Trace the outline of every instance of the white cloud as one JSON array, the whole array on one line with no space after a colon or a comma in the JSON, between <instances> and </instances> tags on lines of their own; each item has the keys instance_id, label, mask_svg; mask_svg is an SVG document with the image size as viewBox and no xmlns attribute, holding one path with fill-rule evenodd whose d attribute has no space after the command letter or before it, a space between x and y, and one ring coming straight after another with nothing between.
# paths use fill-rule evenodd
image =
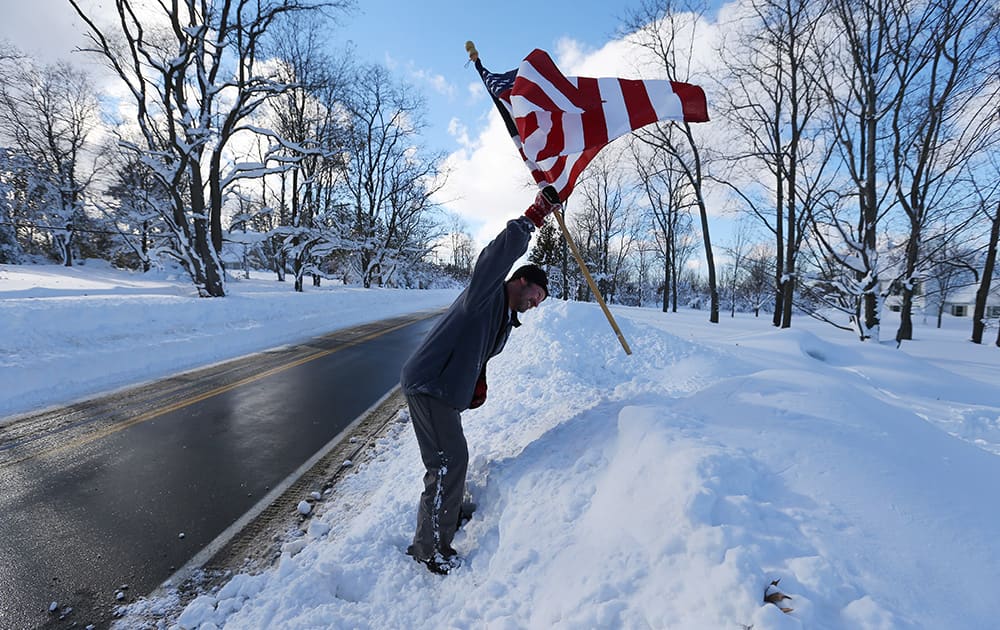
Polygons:
<instances>
[{"instance_id":1,"label":"white cloud","mask_svg":"<svg viewBox=\"0 0 1000 630\"><path fill-rule=\"evenodd\" d=\"M487 96L481 80L476 80L478 81L470 82L467 86L467 94L471 102L478 102L484 100Z\"/></svg>"},{"instance_id":2,"label":"white cloud","mask_svg":"<svg viewBox=\"0 0 1000 630\"><path fill-rule=\"evenodd\" d=\"M469 132L467 127L459 118L453 118L449 121L448 130L449 135L453 137L460 146L465 147L470 147L472 143L469 137Z\"/></svg>"},{"instance_id":3,"label":"white cloud","mask_svg":"<svg viewBox=\"0 0 1000 630\"><path fill-rule=\"evenodd\" d=\"M392 71L398 69L399 65L398 61L393 57L386 51L384 55L384 60L383 62L386 68Z\"/></svg>"},{"instance_id":4,"label":"white cloud","mask_svg":"<svg viewBox=\"0 0 1000 630\"><path fill-rule=\"evenodd\" d=\"M3 18L0 22L0 39L7 40L26 54L44 63L72 59L74 49L84 43L83 32L84 24L66 0L35 0L31 2L12 2L4 3ZM93 1L81 0L80 4L88 11L94 10L98 5Z\"/></svg>"},{"instance_id":5,"label":"white cloud","mask_svg":"<svg viewBox=\"0 0 1000 630\"><path fill-rule=\"evenodd\" d=\"M440 196L447 209L459 215L469 224L474 238L481 247L500 232L506 221L521 214L534 199L536 190L500 118L496 115L491 117L487 125L475 139L470 139L466 131L461 141L464 147L448 156L446 166L451 174ZM464 129L456 120L453 129Z\"/></svg>"},{"instance_id":6,"label":"white cloud","mask_svg":"<svg viewBox=\"0 0 1000 630\"><path fill-rule=\"evenodd\" d=\"M458 91L455 85L449 82L445 76L419 67L411 60L402 62L386 52L384 56L384 64L392 73L402 71L410 82L419 87L426 86L433 91L450 99L454 98Z\"/></svg>"},{"instance_id":7,"label":"white cloud","mask_svg":"<svg viewBox=\"0 0 1000 630\"><path fill-rule=\"evenodd\" d=\"M410 79L419 84L423 84L427 85L436 92L449 98L453 98L457 91L454 85L448 82L443 75L426 71L422 69L416 69L411 67L409 73Z\"/></svg>"}]
</instances>

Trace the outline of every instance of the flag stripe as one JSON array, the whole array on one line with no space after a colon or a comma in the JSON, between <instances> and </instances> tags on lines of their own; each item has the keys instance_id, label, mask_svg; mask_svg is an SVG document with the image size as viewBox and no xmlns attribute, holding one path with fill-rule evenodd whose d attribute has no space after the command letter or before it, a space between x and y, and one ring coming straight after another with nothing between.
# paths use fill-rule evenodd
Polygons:
<instances>
[{"instance_id":1,"label":"flag stripe","mask_svg":"<svg viewBox=\"0 0 1000 630\"><path fill-rule=\"evenodd\" d=\"M511 93L511 108L527 154L537 162L551 155L559 155L563 144L561 125L558 120L554 120L561 112L551 94L541 90L539 86L519 76ZM533 124L528 125L524 122L533 113L537 114ZM530 134L526 132L529 126L535 128Z\"/></svg>"},{"instance_id":2,"label":"flag stripe","mask_svg":"<svg viewBox=\"0 0 1000 630\"><path fill-rule=\"evenodd\" d=\"M658 120L684 120L690 122L708 121L706 98L700 87L684 83L654 80L572 77L563 76L546 52L536 49L525 58L517 70L499 74L489 73L477 58L475 65L492 97L521 156L538 185L552 184L564 201L572 191L577 178L600 150L613 139Z\"/></svg>"},{"instance_id":3,"label":"flag stripe","mask_svg":"<svg viewBox=\"0 0 1000 630\"><path fill-rule=\"evenodd\" d=\"M584 112L581 116L581 122L584 130L582 146L576 147L576 151L582 151L585 147L598 145L603 146L607 144L612 135L609 131L609 126L603 112L603 108L594 108ZM576 81L581 93L592 95L592 100L601 101L599 79L581 77L577 77Z\"/></svg>"},{"instance_id":4,"label":"flag stripe","mask_svg":"<svg viewBox=\"0 0 1000 630\"><path fill-rule=\"evenodd\" d=\"M642 81L620 79L618 82L623 96L624 104L628 111L629 127L624 133L644 126L654 122L658 119L654 108L646 89L646 82Z\"/></svg>"},{"instance_id":5,"label":"flag stripe","mask_svg":"<svg viewBox=\"0 0 1000 630\"><path fill-rule=\"evenodd\" d=\"M520 67L512 89L511 100L513 105L516 96L522 96L537 105L546 107L550 111L580 111L568 97L564 89L568 88L572 90L572 86L561 76L563 85L557 87L551 82L550 77L541 73L531 64L526 60Z\"/></svg>"},{"instance_id":6,"label":"flag stripe","mask_svg":"<svg viewBox=\"0 0 1000 630\"><path fill-rule=\"evenodd\" d=\"M678 95L683 110L682 119L687 122L708 122L709 118L707 110L707 101L703 89L698 86L687 83L677 82L672 82L671 85L674 93Z\"/></svg>"},{"instance_id":7,"label":"flag stripe","mask_svg":"<svg viewBox=\"0 0 1000 630\"><path fill-rule=\"evenodd\" d=\"M567 198L571 193L579 176L593 158L603 147L603 145L600 147L595 147L584 151L575 161L570 170L567 184L564 188Z\"/></svg>"},{"instance_id":8,"label":"flag stripe","mask_svg":"<svg viewBox=\"0 0 1000 630\"><path fill-rule=\"evenodd\" d=\"M622 92L618 79L614 78L600 78L598 82L602 104L602 115L606 119L607 137L612 139L630 131L632 128L629 123L629 118L625 100L625 96Z\"/></svg>"},{"instance_id":9,"label":"flag stripe","mask_svg":"<svg viewBox=\"0 0 1000 630\"><path fill-rule=\"evenodd\" d=\"M576 91L574 86L558 69L546 52L536 49L522 62L518 72L518 78L523 77L539 86L554 98L558 95L562 98L557 102L561 111L580 113L580 103L570 100Z\"/></svg>"},{"instance_id":10,"label":"flag stripe","mask_svg":"<svg viewBox=\"0 0 1000 630\"><path fill-rule=\"evenodd\" d=\"M655 108L656 115L658 120L670 119L675 120L679 119L683 117L683 109L678 95L673 91L671 82L667 81L649 81L647 87L647 91Z\"/></svg>"}]
</instances>

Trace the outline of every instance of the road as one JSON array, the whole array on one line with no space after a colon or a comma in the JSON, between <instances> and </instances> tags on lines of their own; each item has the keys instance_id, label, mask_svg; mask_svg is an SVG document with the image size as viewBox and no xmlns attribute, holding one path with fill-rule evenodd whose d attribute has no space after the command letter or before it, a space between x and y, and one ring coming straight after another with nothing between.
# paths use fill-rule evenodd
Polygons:
<instances>
[{"instance_id":1,"label":"road","mask_svg":"<svg viewBox=\"0 0 1000 630\"><path fill-rule=\"evenodd\" d=\"M336 332L297 346L280 348L25 418L0 428L0 629L108 626L120 591L127 602L152 591L397 384L401 365L433 323L432 313L425 312ZM50 602L59 602L58 610L49 613Z\"/></svg>"}]
</instances>

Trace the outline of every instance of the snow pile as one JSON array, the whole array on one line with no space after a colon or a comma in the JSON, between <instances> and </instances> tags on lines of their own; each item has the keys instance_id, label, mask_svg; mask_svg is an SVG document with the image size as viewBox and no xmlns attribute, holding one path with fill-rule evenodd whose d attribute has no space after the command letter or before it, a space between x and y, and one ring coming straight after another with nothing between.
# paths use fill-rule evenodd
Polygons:
<instances>
[{"instance_id":1,"label":"snow pile","mask_svg":"<svg viewBox=\"0 0 1000 630\"><path fill-rule=\"evenodd\" d=\"M551 303L527 315L503 354L489 365L490 399L483 408L463 415L472 458L469 486L480 508L455 539L466 563L449 577L434 576L403 554L410 539L422 471L409 424L395 422L371 454L315 512L304 538L288 545L278 566L260 575L237 575L219 591L196 598L173 623L179 628L740 628L983 628L995 625L998 609L992 592L1000 581L1000 545L995 541L1000 514L1000 392L995 379L1000 358L996 348L964 346L955 332L949 351L962 357L919 357L919 341L903 347L859 343L846 334L799 320L800 328L780 332L750 317L709 327L702 313L671 315L640 309L615 309L634 354L626 357L595 305ZM762 601L766 586L778 578L790 615Z\"/></svg>"}]
</instances>

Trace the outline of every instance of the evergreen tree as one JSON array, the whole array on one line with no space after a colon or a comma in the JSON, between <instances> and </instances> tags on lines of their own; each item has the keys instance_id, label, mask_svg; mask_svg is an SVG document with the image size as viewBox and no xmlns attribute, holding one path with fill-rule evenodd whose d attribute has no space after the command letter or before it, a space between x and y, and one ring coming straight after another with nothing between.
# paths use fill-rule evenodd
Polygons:
<instances>
[{"instance_id":1,"label":"evergreen tree","mask_svg":"<svg viewBox=\"0 0 1000 630\"><path fill-rule=\"evenodd\" d=\"M529 255L529 261L543 268L548 272L551 268L560 264L562 259L561 248L561 240L554 223L550 221L545 223L540 229L536 242Z\"/></svg>"},{"instance_id":2,"label":"evergreen tree","mask_svg":"<svg viewBox=\"0 0 1000 630\"><path fill-rule=\"evenodd\" d=\"M534 247L530 250L528 261L545 269L548 276L550 297L555 298L566 299L564 288L566 284L563 274L564 264L565 244L554 221L545 223L539 231Z\"/></svg>"}]
</instances>

